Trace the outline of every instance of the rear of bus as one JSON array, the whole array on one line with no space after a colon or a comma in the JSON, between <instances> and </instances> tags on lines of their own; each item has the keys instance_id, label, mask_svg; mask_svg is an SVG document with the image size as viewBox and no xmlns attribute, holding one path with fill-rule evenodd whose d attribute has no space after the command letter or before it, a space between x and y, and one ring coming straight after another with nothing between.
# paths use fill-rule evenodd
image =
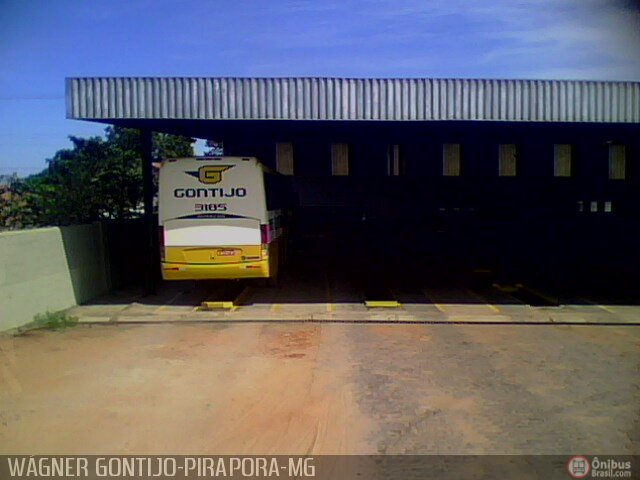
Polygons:
<instances>
[{"instance_id":1,"label":"rear of bus","mask_svg":"<svg viewBox=\"0 0 640 480\"><path fill-rule=\"evenodd\" d=\"M269 255L269 243L270 239L266 206L263 168L256 158L236 157L203 157L169 160L163 162L159 174L159 215L162 277L166 280L188 280L266 278L270 276Z\"/></svg>"}]
</instances>

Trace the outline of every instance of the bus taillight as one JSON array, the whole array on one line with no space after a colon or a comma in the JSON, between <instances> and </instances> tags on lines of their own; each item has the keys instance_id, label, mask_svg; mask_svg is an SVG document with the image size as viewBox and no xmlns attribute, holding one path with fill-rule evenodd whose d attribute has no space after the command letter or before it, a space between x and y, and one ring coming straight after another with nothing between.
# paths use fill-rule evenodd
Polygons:
<instances>
[{"instance_id":1,"label":"bus taillight","mask_svg":"<svg viewBox=\"0 0 640 480\"><path fill-rule=\"evenodd\" d=\"M259 227L261 227L261 242L264 246L264 244L268 244L272 241L270 226L267 224L263 224Z\"/></svg>"}]
</instances>

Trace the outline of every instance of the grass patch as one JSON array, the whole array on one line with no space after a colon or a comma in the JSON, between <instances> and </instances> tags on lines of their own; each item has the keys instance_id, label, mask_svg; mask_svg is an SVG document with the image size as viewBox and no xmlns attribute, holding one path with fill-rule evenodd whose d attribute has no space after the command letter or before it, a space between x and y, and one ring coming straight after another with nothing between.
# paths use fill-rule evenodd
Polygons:
<instances>
[{"instance_id":1,"label":"grass patch","mask_svg":"<svg viewBox=\"0 0 640 480\"><path fill-rule=\"evenodd\" d=\"M38 314L34 316L34 323L36 328L43 328L53 330L62 330L77 325L78 321L77 317L70 316L63 312L47 312L42 314Z\"/></svg>"}]
</instances>

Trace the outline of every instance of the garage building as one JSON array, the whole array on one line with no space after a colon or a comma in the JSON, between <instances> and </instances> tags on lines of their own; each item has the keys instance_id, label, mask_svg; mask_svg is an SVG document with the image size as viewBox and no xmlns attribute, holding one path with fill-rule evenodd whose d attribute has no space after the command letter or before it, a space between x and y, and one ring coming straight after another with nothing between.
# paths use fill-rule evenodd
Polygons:
<instances>
[{"instance_id":1,"label":"garage building","mask_svg":"<svg viewBox=\"0 0 640 480\"><path fill-rule=\"evenodd\" d=\"M640 227L640 82L442 79L256 78L69 78L66 87L68 118L93 121L146 131L144 161L147 208L152 204L150 132L155 131L219 141L226 155L255 156L272 168L292 177L299 200L296 238L304 260L320 252L346 268L367 269L381 275L413 269L413 273L442 278L454 272L490 271L514 281L553 283L556 288L570 288L578 283L599 288L634 289L638 281ZM154 238L149 214L149 237Z\"/></svg>"}]
</instances>

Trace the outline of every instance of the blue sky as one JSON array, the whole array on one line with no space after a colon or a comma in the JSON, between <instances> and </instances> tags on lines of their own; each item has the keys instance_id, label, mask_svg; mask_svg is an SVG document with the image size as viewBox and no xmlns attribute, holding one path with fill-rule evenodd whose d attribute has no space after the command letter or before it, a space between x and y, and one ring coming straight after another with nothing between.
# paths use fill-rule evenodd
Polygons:
<instances>
[{"instance_id":1,"label":"blue sky","mask_svg":"<svg viewBox=\"0 0 640 480\"><path fill-rule=\"evenodd\" d=\"M610 0L345 0L337 1L307 0L202 1L136 0L0 0L0 175L15 172L23 176L41 170L56 150L69 146L68 135L90 136L103 133L104 125L65 120L64 77L71 76L304 76L519 78L621 80L640 80L640 15L633 2Z\"/></svg>"}]
</instances>

